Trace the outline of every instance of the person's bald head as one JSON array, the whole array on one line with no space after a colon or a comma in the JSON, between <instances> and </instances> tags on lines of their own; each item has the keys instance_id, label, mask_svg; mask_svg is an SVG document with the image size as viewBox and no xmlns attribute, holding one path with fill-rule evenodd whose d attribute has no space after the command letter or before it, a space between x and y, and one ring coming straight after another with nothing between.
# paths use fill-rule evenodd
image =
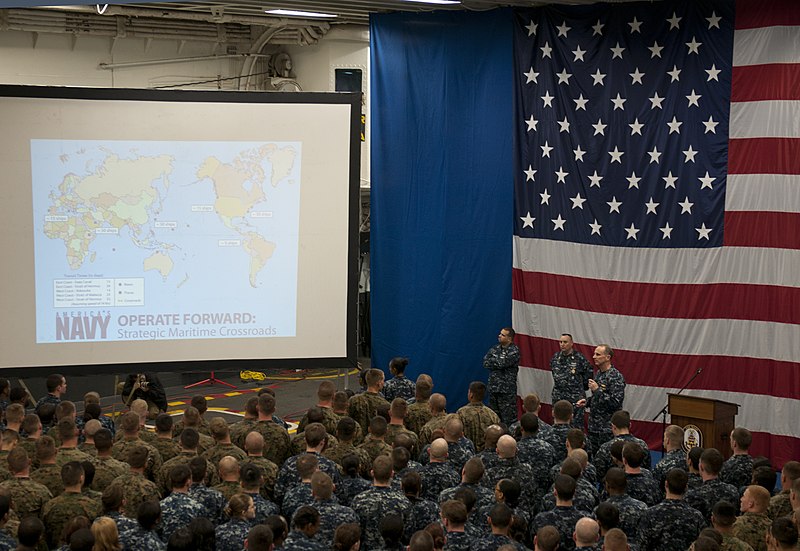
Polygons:
<instances>
[{"instance_id":1,"label":"person's bald head","mask_svg":"<svg viewBox=\"0 0 800 551\"><path fill-rule=\"evenodd\" d=\"M224 456L219 463L219 473L221 478L229 480L234 480L238 479L239 473L239 463L233 456Z\"/></svg>"},{"instance_id":2,"label":"person's bald head","mask_svg":"<svg viewBox=\"0 0 800 551\"><path fill-rule=\"evenodd\" d=\"M448 451L448 445L446 440L442 438L438 438L432 442L429 450L430 458L432 462L443 462L447 459Z\"/></svg>"},{"instance_id":3,"label":"person's bald head","mask_svg":"<svg viewBox=\"0 0 800 551\"><path fill-rule=\"evenodd\" d=\"M496 448L499 439L505 432L501 426L495 424L487 427L485 431L484 437L485 441L485 448L491 450Z\"/></svg>"},{"instance_id":4,"label":"person's bald head","mask_svg":"<svg viewBox=\"0 0 800 551\"><path fill-rule=\"evenodd\" d=\"M260 455L263 451L264 445L264 440L263 435L255 431L251 431L253 432L248 433L245 439L245 445L246 451L250 454L256 455Z\"/></svg>"},{"instance_id":5,"label":"person's bald head","mask_svg":"<svg viewBox=\"0 0 800 551\"><path fill-rule=\"evenodd\" d=\"M517 444L515 439L509 435L502 435L497 442L497 453L500 458L505 459L515 457L517 452Z\"/></svg>"},{"instance_id":6,"label":"person's bald head","mask_svg":"<svg viewBox=\"0 0 800 551\"><path fill-rule=\"evenodd\" d=\"M91 419L85 423L84 429L84 433L87 438L93 439L95 435L102 427L102 425L99 420L95 419Z\"/></svg>"},{"instance_id":7,"label":"person's bald head","mask_svg":"<svg viewBox=\"0 0 800 551\"><path fill-rule=\"evenodd\" d=\"M585 547L594 546L599 540L600 532L598 523L593 519L587 517L583 517L576 523L573 537L577 547Z\"/></svg>"},{"instance_id":8,"label":"person's bald head","mask_svg":"<svg viewBox=\"0 0 800 551\"><path fill-rule=\"evenodd\" d=\"M431 395L429 402L429 406L433 414L444 412L446 408L446 398L443 394L439 393L435 393Z\"/></svg>"},{"instance_id":9,"label":"person's bald head","mask_svg":"<svg viewBox=\"0 0 800 551\"><path fill-rule=\"evenodd\" d=\"M580 465L582 470L585 470L588 464L588 453L583 449L572 449L568 455L569 459L574 459Z\"/></svg>"},{"instance_id":10,"label":"person's bald head","mask_svg":"<svg viewBox=\"0 0 800 551\"><path fill-rule=\"evenodd\" d=\"M444 427L445 439L450 442L457 442L463 435L463 423L457 415L450 415L445 423Z\"/></svg>"}]
</instances>

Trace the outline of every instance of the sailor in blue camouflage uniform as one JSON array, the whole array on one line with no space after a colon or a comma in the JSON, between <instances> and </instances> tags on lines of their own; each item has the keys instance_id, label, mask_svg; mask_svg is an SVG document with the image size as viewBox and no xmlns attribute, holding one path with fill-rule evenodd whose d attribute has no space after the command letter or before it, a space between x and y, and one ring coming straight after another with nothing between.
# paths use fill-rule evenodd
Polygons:
<instances>
[{"instance_id":1,"label":"sailor in blue camouflage uniform","mask_svg":"<svg viewBox=\"0 0 800 551\"><path fill-rule=\"evenodd\" d=\"M390 482L392 474L392 466L391 459L387 456L378 456L373 463L373 487L354 497L351 506L359 517L359 521L362 531L362 549L369 551L380 549L384 543L379 528L379 523L382 518L391 514L400 515L403 519L407 518L411 505L407 498L399 492L390 488Z\"/></svg>"},{"instance_id":2,"label":"sailor in blue camouflage uniform","mask_svg":"<svg viewBox=\"0 0 800 551\"><path fill-rule=\"evenodd\" d=\"M460 476L449 464L447 455L448 447L447 442L442 438L434 440L430 447L430 463L421 467L418 471L422 481L422 486L421 497L432 501L436 501L441 491L447 488L458 485L460 481Z\"/></svg>"},{"instance_id":3,"label":"sailor in blue camouflage uniform","mask_svg":"<svg viewBox=\"0 0 800 551\"><path fill-rule=\"evenodd\" d=\"M66 393L67 387L67 383L65 377L60 374L50 374L46 380L46 386L47 394L46 394L38 400L34 409L38 411L40 407L46 404L57 406L61 401L61 396Z\"/></svg>"},{"instance_id":4,"label":"sailor in blue camouflage uniform","mask_svg":"<svg viewBox=\"0 0 800 551\"><path fill-rule=\"evenodd\" d=\"M484 357L482 366L490 371L487 385L489 392L489 407L496 412L500 419L506 426L510 426L516 419L517 415L516 401L517 397L517 377L520 355L519 349L513 342L515 331L509 327L503 327L498 336L498 344L491 347Z\"/></svg>"},{"instance_id":5,"label":"sailor in blue camouflage uniform","mask_svg":"<svg viewBox=\"0 0 800 551\"><path fill-rule=\"evenodd\" d=\"M279 507L274 503L266 499L260 494L260 490L263 485L263 476L260 467L252 463L243 463L240 468L240 479L241 491L252 498L254 503L256 512L255 516L250 522L254 526L263 522L270 516L279 514Z\"/></svg>"},{"instance_id":6,"label":"sailor in blue camouflage uniform","mask_svg":"<svg viewBox=\"0 0 800 551\"><path fill-rule=\"evenodd\" d=\"M449 551L469 551L473 540L465 531L465 527L467 520L467 512L466 507L462 502L455 500L448 500L441 503L441 510L442 524L446 532L446 544L445 548Z\"/></svg>"},{"instance_id":7,"label":"sailor in blue camouflage uniform","mask_svg":"<svg viewBox=\"0 0 800 551\"><path fill-rule=\"evenodd\" d=\"M553 404L553 425L548 434L543 434L540 438L551 445L556 454L555 458L557 463L563 461L567 456L567 452L566 443L569 430L576 427L572 427L572 405L566 400L559 400ZM582 432L584 430L578 429Z\"/></svg>"},{"instance_id":8,"label":"sailor in blue camouflage uniform","mask_svg":"<svg viewBox=\"0 0 800 551\"><path fill-rule=\"evenodd\" d=\"M404 537L407 541L417 531L422 530L430 523L438 522L440 518L440 511L438 503L428 499L424 499L420 497L421 485L421 478L419 473L413 471L406 474L402 480L402 491L411 504L409 512L404 525Z\"/></svg>"},{"instance_id":9,"label":"sailor in blue camouflage uniform","mask_svg":"<svg viewBox=\"0 0 800 551\"><path fill-rule=\"evenodd\" d=\"M707 523L710 523L712 508L720 500L728 501L738 509L740 500L739 492L737 488L721 481L718 477L723 461L721 453L713 447L703 451L699 462L700 474L703 479L703 484L699 487L688 492L686 496L687 503L702 513Z\"/></svg>"},{"instance_id":10,"label":"sailor in blue camouflage uniform","mask_svg":"<svg viewBox=\"0 0 800 551\"><path fill-rule=\"evenodd\" d=\"M593 458L593 462L597 470L598 476L602 479L609 468L614 465L610 449L614 442L618 441L629 442L636 442L644 452L641 468L651 470L651 459L649 449L646 443L641 439L631 434L630 429L631 421L629 412L624 410L620 410L613 413L610 420L610 426L613 436L613 438L604 443L595 452Z\"/></svg>"},{"instance_id":11,"label":"sailor in blue camouflage uniform","mask_svg":"<svg viewBox=\"0 0 800 551\"><path fill-rule=\"evenodd\" d=\"M520 507L530 511L535 511L537 503L541 496L539 485L533 470L528 464L520 462L517 456L517 442L509 435L502 435L498 441L497 450L499 459L496 465L491 468L487 469L482 480L482 485L487 488L494 488L498 481L504 478L512 479L518 482L523 490L520 499Z\"/></svg>"},{"instance_id":12,"label":"sailor in blue camouflage uniform","mask_svg":"<svg viewBox=\"0 0 800 551\"><path fill-rule=\"evenodd\" d=\"M402 398L409 402L415 398L416 390L416 384L412 381L405 377L405 370L409 362L408 358L396 357L391 360L389 364L389 370L393 377L385 382L382 391L384 398L390 403L396 398Z\"/></svg>"},{"instance_id":13,"label":"sailor in blue camouflage uniform","mask_svg":"<svg viewBox=\"0 0 800 551\"><path fill-rule=\"evenodd\" d=\"M556 501L556 507L552 510L539 513L532 522L529 532L535 534L544 526L551 525L557 529L561 538L560 551L572 551L575 547L573 536L575 525L579 519L588 515L573 506L573 498L576 487L575 479L562 473L556 479L554 486Z\"/></svg>"},{"instance_id":14,"label":"sailor in blue camouflage uniform","mask_svg":"<svg viewBox=\"0 0 800 551\"><path fill-rule=\"evenodd\" d=\"M448 462L455 471L460 473L466 462L475 455L476 451L474 444L464 435L463 424L457 415L449 415L444 427L444 437L448 446Z\"/></svg>"},{"instance_id":15,"label":"sailor in blue camouflage uniform","mask_svg":"<svg viewBox=\"0 0 800 551\"><path fill-rule=\"evenodd\" d=\"M138 522L134 527L119 534L120 541L123 549L130 550L166 551L166 545L157 535L155 529L160 518L160 508L159 501L145 501L140 504L136 513ZM218 547L218 551L226 551Z\"/></svg>"},{"instance_id":16,"label":"sailor in blue camouflage uniform","mask_svg":"<svg viewBox=\"0 0 800 551\"><path fill-rule=\"evenodd\" d=\"M686 491L688 477L686 472L680 469L672 469L667 474L665 485L666 497L664 501L650 508L642 513L637 530L636 543L639 551L686 551L697 537L702 529L706 526L706 522L701 514L687 503L683 498Z\"/></svg>"},{"instance_id":17,"label":"sailor in blue camouflage uniform","mask_svg":"<svg viewBox=\"0 0 800 551\"><path fill-rule=\"evenodd\" d=\"M339 469L335 462L320 454L325 445L326 431L323 425L319 423L311 423L305 427L306 453L288 458L281 467L276 480L274 492L276 501L281 501L288 488L300 483L302 477L298 474L297 463L298 459L304 455L309 454L316 456L319 466L319 470L329 475L332 479L335 486L339 484L341 477Z\"/></svg>"},{"instance_id":18,"label":"sailor in blue camouflage uniform","mask_svg":"<svg viewBox=\"0 0 800 551\"><path fill-rule=\"evenodd\" d=\"M599 497L596 487L582 476L582 470L579 462L575 459L571 458L567 458L562 462L561 467L560 474L569 476L574 479L576 483L576 487L573 493L572 502L575 508L587 514L591 513L599 502ZM557 505L557 498L555 494L555 482L553 486L549 491L544 494L540 504L540 510L544 511L553 510Z\"/></svg>"},{"instance_id":19,"label":"sailor in blue camouflage uniform","mask_svg":"<svg viewBox=\"0 0 800 551\"><path fill-rule=\"evenodd\" d=\"M607 344L601 344L595 348L593 359L598 371L594 379L589 380L588 385L591 392L591 397L577 401L576 407L588 406L590 410L588 424L588 432L592 450L598 450L602 444L612 438L610 423L612 415L623 407L626 383L622 375L611 363L613 352L612 348Z\"/></svg>"},{"instance_id":20,"label":"sailor in blue camouflage uniform","mask_svg":"<svg viewBox=\"0 0 800 551\"><path fill-rule=\"evenodd\" d=\"M481 480L485 473L485 468L481 459L476 457L471 459L466 463L462 472L461 484L445 489L439 494L438 501L441 504L446 501L455 499L455 493L461 488L469 488L474 493L476 500L475 508L480 509L492 502L494 498L493 488L489 488L481 486Z\"/></svg>"},{"instance_id":21,"label":"sailor in blue camouflage uniform","mask_svg":"<svg viewBox=\"0 0 800 551\"><path fill-rule=\"evenodd\" d=\"M311 479L312 494L314 499L313 506L320 514L320 525L314 539L323 544L326 550L332 547L334 534L337 527L343 524L353 523L358 524L359 520L355 512L349 507L339 504L333 496L333 484L330 477L326 473L316 472Z\"/></svg>"},{"instance_id":22,"label":"sailor in blue camouflage uniform","mask_svg":"<svg viewBox=\"0 0 800 551\"><path fill-rule=\"evenodd\" d=\"M651 471L653 477L658 485L663 497L663 484L666 478L666 473L673 468L678 468L688 472L686 460L686 453L683 449L684 432L682 428L676 425L669 425L664 431L663 441L665 453L662 458Z\"/></svg>"},{"instance_id":23,"label":"sailor in blue camouflage uniform","mask_svg":"<svg viewBox=\"0 0 800 551\"><path fill-rule=\"evenodd\" d=\"M752 479L753 467L753 460L748 451L752 441L752 436L749 430L742 427L737 427L730 433L730 443L733 454L730 458L725 461L719 474L719 478L724 482L732 485L737 488L741 488L750 484Z\"/></svg>"},{"instance_id":24,"label":"sailor in blue camouflage uniform","mask_svg":"<svg viewBox=\"0 0 800 551\"><path fill-rule=\"evenodd\" d=\"M623 530L629 539L634 542L636 535L639 521L641 514L649 507L643 502L633 498L626 493L627 487L627 479L623 470L619 468L615 467L607 472L604 482L605 492L608 496L605 501L612 504L617 507L619 514L619 528Z\"/></svg>"},{"instance_id":25,"label":"sailor in blue camouflage uniform","mask_svg":"<svg viewBox=\"0 0 800 551\"><path fill-rule=\"evenodd\" d=\"M544 492L549 485L549 471L555 464L555 452L551 445L545 441L538 438L539 426L539 419L534 413L525 413L520 419L522 436L517 445L517 456L520 461L529 465L534 472L539 489Z\"/></svg>"},{"instance_id":26,"label":"sailor in blue camouflage uniform","mask_svg":"<svg viewBox=\"0 0 800 551\"><path fill-rule=\"evenodd\" d=\"M303 506L296 512L292 521L292 528L285 540L281 548L284 551L323 551L330 548L314 538L319 529L320 521L320 516L318 511L314 508L310 506Z\"/></svg>"},{"instance_id":27,"label":"sailor in blue camouflage uniform","mask_svg":"<svg viewBox=\"0 0 800 551\"><path fill-rule=\"evenodd\" d=\"M661 501L661 494L657 485L650 472L641 468L642 459L644 452L638 444L634 442L625 442L623 449L623 461L627 482L627 493L632 497L652 506Z\"/></svg>"},{"instance_id":28,"label":"sailor in blue camouflage uniform","mask_svg":"<svg viewBox=\"0 0 800 551\"><path fill-rule=\"evenodd\" d=\"M540 417L541 403L538 394L534 393L530 393L522 399L523 413L532 413ZM538 438L545 439L549 436L552 430L552 426L540 418L539 421L539 427ZM521 438L521 429L519 419L509 426L508 433L517 439Z\"/></svg>"},{"instance_id":29,"label":"sailor in blue camouflage uniform","mask_svg":"<svg viewBox=\"0 0 800 551\"><path fill-rule=\"evenodd\" d=\"M189 524L195 518L208 515L205 508L188 494L192 481L190 468L186 465L176 465L171 470L169 475L172 493L161 501L161 525L160 530L163 541L168 541L171 535L178 529Z\"/></svg>"},{"instance_id":30,"label":"sailor in blue camouflage uniform","mask_svg":"<svg viewBox=\"0 0 800 551\"><path fill-rule=\"evenodd\" d=\"M208 462L205 458L198 456L193 458L188 464L192 474L192 484L189 490L189 495L203 506L205 510L205 515L212 523L215 527L225 521L223 512L227 502L221 492L205 485L204 481L206 476L207 466Z\"/></svg>"},{"instance_id":31,"label":"sailor in blue camouflage uniform","mask_svg":"<svg viewBox=\"0 0 800 551\"><path fill-rule=\"evenodd\" d=\"M237 493L232 496L225 510L225 514L229 517L229 521L215 528L216 551L242 551L248 533L252 526L251 522L255 515L255 506L253 500L248 496L242 493Z\"/></svg>"},{"instance_id":32,"label":"sailor in blue camouflage uniform","mask_svg":"<svg viewBox=\"0 0 800 551\"><path fill-rule=\"evenodd\" d=\"M550 359L550 368L553 379L552 404L559 400L566 400L575 406L580 399L585 399L589 381L592 377L593 373L592 367L584 356L579 351L575 350L572 335L564 332L559 339L560 350ZM575 407L571 424L575 427L583 429L584 421L584 407Z\"/></svg>"},{"instance_id":33,"label":"sailor in blue camouflage uniform","mask_svg":"<svg viewBox=\"0 0 800 551\"><path fill-rule=\"evenodd\" d=\"M360 493L372 487L371 483L363 478L358 474L360 465L360 460L358 456L354 455L347 455L342 458L342 466L343 474L340 486L339 499L342 505L350 506L353 498Z\"/></svg>"},{"instance_id":34,"label":"sailor in blue camouflage uniform","mask_svg":"<svg viewBox=\"0 0 800 551\"><path fill-rule=\"evenodd\" d=\"M506 504L499 503L493 507L488 517L490 522L491 534L488 535L473 543L471 549L474 551L495 551L506 545L510 545L515 549L521 551L526 550L525 546L511 539L508 534L514 512Z\"/></svg>"}]
</instances>

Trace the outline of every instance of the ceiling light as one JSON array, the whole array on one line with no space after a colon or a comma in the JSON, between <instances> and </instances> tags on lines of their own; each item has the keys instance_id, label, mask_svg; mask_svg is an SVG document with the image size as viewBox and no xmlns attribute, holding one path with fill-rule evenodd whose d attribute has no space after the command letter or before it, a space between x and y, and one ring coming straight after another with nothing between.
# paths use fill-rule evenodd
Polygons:
<instances>
[{"instance_id":1,"label":"ceiling light","mask_svg":"<svg viewBox=\"0 0 800 551\"><path fill-rule=\"evenodd\" d=\"M444 5L448 5L461 4L460 0L404 0L410 2L422 3L427 4Z\"/></svg>"},{"instance_id":2,"label":"ceiling light","mask_svg":"<svg viewBox=\"0 0 800 551\"><path fill-rule=\"evenodd\" d=\"M273 9L271 10L265 10L265 13L273 15L286 16L304 17L317 18L335 18L338 16L334 14L319 13L303 11L282 9Z\"/></svg>"}]
</instances>

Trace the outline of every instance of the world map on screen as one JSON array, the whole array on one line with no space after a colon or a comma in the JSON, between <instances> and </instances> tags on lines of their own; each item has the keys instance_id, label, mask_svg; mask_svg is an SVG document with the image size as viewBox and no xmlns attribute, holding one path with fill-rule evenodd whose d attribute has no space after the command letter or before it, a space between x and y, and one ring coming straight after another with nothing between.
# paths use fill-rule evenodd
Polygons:
<instances>
[{"instance_id":1,"label":"world map on screen","mask_svg":"<svg viewBox=\"0 0 800 551\"><path fill-rule=\"evenodd\" d=\"M37 341L94 340L122 340L293 335L295 323L301 152L300 142L266 142L31 140L37 319ZM240 334L195 334L190 329L214 327L217 333L225 326L251 329Z\"/></svg>"}]
</instances>

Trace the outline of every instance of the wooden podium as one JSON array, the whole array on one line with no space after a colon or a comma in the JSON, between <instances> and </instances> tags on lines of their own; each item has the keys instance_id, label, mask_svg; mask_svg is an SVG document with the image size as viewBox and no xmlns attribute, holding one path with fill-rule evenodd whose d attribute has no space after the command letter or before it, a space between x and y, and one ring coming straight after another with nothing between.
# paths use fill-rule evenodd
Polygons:
<instances>
[{"instance_id":1,"label":"wooden podium","mask_svg":"<svg viewBox=\"0 0 800 551\"><path fill-rule=\"evenodd\" d=\"M717 400L687 395L668 394L669 411L672 423L684 428L688 425L693 425L698 428L702 436L702 441L700 445L704 448L717 448L726 459L732 455L730 444L729 435L735 427L735 417L738 412L738 405Z\"/></svg>"}]
</instances>

